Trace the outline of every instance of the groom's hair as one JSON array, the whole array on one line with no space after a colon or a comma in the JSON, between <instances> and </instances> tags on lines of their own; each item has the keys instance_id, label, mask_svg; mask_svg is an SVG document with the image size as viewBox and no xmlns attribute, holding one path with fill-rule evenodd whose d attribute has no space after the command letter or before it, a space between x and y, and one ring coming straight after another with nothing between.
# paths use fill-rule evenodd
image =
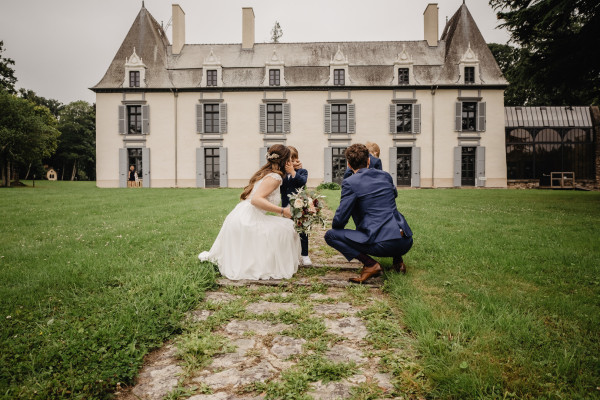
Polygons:
<instances>
[{"instance_id":1,"label":"groom's hair","mask_svg":"<svg viewBox=\"0 0 600 400\"><path fill-rule=\"evenodd\" d=\"M362 168L366 168L368 163L369 155L369 151L365 145L361 144L354 144L345 149L345 156L347 161L350 165L352 169L356 170Z\"/></svg>"}]
</instances>

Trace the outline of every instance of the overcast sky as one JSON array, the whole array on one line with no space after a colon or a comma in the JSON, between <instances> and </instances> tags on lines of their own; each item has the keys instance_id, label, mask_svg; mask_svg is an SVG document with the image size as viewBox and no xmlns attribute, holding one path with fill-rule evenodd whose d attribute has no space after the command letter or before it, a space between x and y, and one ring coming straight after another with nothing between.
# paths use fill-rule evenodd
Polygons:
<instances>
[{"instance_id":1,"label":"overcast sky","mask_svg":"<svg viewBox=\"0 0 600 400\"><path fill-rule=\"evenodd\" d=\"M4 56L14 60L18 88L32 89L39 95L66 103L77 100L95 101L95 94L88 89L100 81L130 28L142 5L142 0L0 0L0 40L4 41ZM430 1L424 0L184 0L175 1L159 0L145 0L145 6L158 22L166 25L171 17L171 3L179 3L185 13L186 43L241 43L241 7L253 7L255 15L255 42L269 42L271 28L278 20L283 30L282 42L369 41L423 40L423 12ZM496 28L498 21L487 0L466 0L467 5L484 37L487 42L506 43L509 37L508 32ZM440 36L446 21L458 10L464 0L438 0ZM167 35L171 41L171 32L169 27Z\"/></svg>"}]
</instances>

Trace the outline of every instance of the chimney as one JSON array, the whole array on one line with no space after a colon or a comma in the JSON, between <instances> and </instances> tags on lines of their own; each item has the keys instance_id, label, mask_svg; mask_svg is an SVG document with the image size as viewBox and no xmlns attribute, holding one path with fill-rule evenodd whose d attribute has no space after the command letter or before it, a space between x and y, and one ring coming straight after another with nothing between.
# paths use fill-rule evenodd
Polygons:
<instances>
[{"instance_id":1,"label":"chimney","mask_svg":"<svg viewBox=\"0 0 600 400\"><path fill-rule=\"evenodd\" d=\"M439 33L438 30L438 7L437 3L430 3L427 7L424 12L424 38L428 43L429 46L437 46L438 44Z\"/></svg>"},{"instance_id":2,"label":"chimney","mask_svg":"<svg viewBox=\"0 0 600 400\"><path fill-rule=\"evenodd\" d=\"M249 7L242 7L242 50L252 50L255 42L255 18L253 8Z\"/></svg>"},{"instance_id":3,"label":"chimney","mask_svg":"<svg viewBox=\"0 0 600 400\"><path fill-rule=\"evenodd\" d=\"M172 54L180 54L182 49L185 44L185 14L181 7L177 4L172 4L172 36L173 40L172 47Z\"/></svg>"}]
</instances>

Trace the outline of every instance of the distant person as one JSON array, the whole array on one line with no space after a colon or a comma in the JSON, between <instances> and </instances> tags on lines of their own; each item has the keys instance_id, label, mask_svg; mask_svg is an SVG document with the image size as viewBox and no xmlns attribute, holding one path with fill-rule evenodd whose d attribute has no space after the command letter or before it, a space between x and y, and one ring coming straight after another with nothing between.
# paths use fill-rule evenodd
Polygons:
<instances>
[{"instance_id":1,"label":"distant person","mask_svg":"<svg viewBox=\"0 0 600 400\"><path fill-rule=\"evenodd\" d=\"M365 146L366 146L369 151L369 155L370 163L368 168L382 170L382 165L381 161L379 157L380 153L380 148L376 143L370 142L366 142ZM348 167L344 174L343 179L347 178L353 174L352 169Z\"/></svg>"},{"instance_id":2,"label":"distant person","mask_svg":"<svg viewBox=\"0 0 600 400\"><path fill-rule=\"evenodd\" d=\"M138 181L138 175L135 169L135 165L131 165L129 170L128 177L128 187L133 187L137 185L134 183Z\"/></svg>"}]
</instances>

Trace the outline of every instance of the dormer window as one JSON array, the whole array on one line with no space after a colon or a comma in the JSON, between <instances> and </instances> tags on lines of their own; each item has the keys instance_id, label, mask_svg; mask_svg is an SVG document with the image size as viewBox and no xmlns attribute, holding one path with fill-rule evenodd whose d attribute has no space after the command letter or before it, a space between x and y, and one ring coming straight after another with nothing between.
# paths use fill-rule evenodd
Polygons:
<instances>
[{"instance_id":1,"label":"dormer window","mask_svg":"<svg viewBox=\"0 0 600 400\"><path fill-rule=\"evenodd\" d=\"M475 83L475 67L464 67L464 80L465 84L471 84Z\"/></svg>"},{"instance_id":2,"label":"dormer window","mask_svg":"<svg viewBox=\"0 0 600 400\"><path fill-rule=\"evenodd\" d=\"M217 70L207 70L207 85L205 86L217 86Z\"/></svg>"},{"instance_id":3,"label":"dormer window","mask_svg":"<svg viewBox=\"0 0 600 400\"><path fill-rule=\"evenodd\" d=\"M278 69L270 69L269 72L269 86L280 86L280 70Z\"/></svg>"},{"instance_id":4,"label":"dormer window","mask_svg":"<svg viewBox=\"0 0 600 400\"><path fill-rule=\"evenodd\" d=\"M335 69L334 72L334 85L345 85L345 70L343 69Z\"/></svg>"},{"instance_id":5,"label":"dormer window","mask_svg":"<svg viewBox=\"0 0 600 400\"><path fill-rule=\"evenodd\" d=\"M398 84L401 85L405 85L409 84L409 68L398 68Z\"/></svg>"},{"instance_id":6,"label":"dormer window","mask_svg":"<svg viewBox=\"0 0 600 400\"><path fill-rule=\"evenodd\" d=\"M129 87L140 87L140 72L138 71L129 71Z\"/></svg>"}]
</instances>

